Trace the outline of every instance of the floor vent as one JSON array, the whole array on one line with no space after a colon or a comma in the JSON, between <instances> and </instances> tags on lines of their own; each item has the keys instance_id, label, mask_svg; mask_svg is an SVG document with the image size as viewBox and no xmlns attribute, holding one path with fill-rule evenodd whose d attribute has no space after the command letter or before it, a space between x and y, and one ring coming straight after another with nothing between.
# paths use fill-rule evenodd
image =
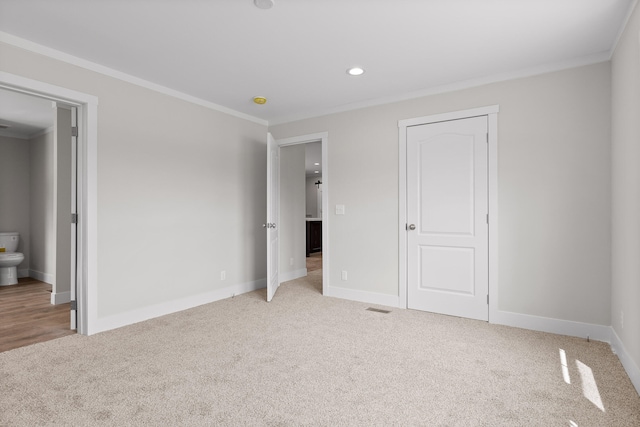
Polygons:
<instances>
[{"instance_id":1,"label":"floor vent","mask_svg":"<svg viewBox=\"0 0 640 427\"><path fill-rule=\"evenodd\" d=\"M387 310L384 310L370 307L365 310L370 311L371 311L379 313L387 314L391 312L392 311Z\"/></svg>"}]
</instances>

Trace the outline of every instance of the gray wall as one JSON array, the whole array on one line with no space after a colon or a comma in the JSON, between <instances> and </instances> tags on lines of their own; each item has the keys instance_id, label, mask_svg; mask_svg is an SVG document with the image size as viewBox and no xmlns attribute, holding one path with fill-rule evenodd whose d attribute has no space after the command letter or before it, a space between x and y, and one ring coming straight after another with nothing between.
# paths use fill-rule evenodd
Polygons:
<instances>
[{"instance_id":1,"label":"gray wall","mask_svg":"<svg viewBox=\"0 0 640 427\"><path fill-rule=\"evenodd\" d=\"M55 285L56 259L55 189L55 161L56 157L54 132L47 132L28 139L0 137L0 231L19 231L21 240L18 250L25 255L25 259L18 267L20 277L30 276ZM69 291L69 244L63 248L66 252L62 258L67 277L67 287L58 292ZM69 175L72 166L68 162L61 166L61 173ZM66 193L65 200L69 199L70 187Z\"/></svg>"},{"instance_id":2,"label":"gray wall","mask_svg":"<svg viewBox=\"0 0 640 427\"><path fill-rule=\"evenodd\" d=\"M30 210L29 189L30 174L29 141L25 139L6 137L0 136L0 232L12 232L16 231L20 233L20 242L17 250L25 255L25 259L17 268L19 277L27 275L30 263L29 255L30 251L30 245L29 214Z\"/></svg>"},{"instance_id":3,"label":"gray wall","mask_svg":"<svg viewBox=\"0 0 640 427\"><path fill-rule=\"evenodd\" d=\"M30 150L30 223L30 246L31 250L30 266L31 276L52 284L55 282L55 266L56 236L54 206L54 135L51 131L29 140Z\"/></svg>"},{"instance_id":4,"label":"gray wall","mask_svg":"<svg viewBox=\"0 0 640 427\"><path fill-rule=\"evenodd\" d=\"M640 52L638 35L640 34L640 9L636 6L612 58L612 193L612 271L612 326L635 364L637 373L640 366L640 194Z\"/></svg>"},{"instance_id":5,"label":"gray wall","mask_svg":"<svg viewBox=\"0 0 640 427\"><path fill-rule=\"evenodd\" d=\"M305 248L306 240L305 205L305 144L282 147L280 153L280 212L279 237L280 241L279 264L280 281L290 280L296 277L301 277L300 270L306 272L306 252Z\"/></svg>"},{"instance_id":6,"label":"gray wall","mask_svg":"<svg viewBox=\"0 0 640 427\"><path fill-rule=\"evenodd\" d=\"M322 176L312 176L310 177L306 177L306 181L305 185L306 189L306 216L314 218L318 217L318 188L315 184L318 180L322 181Z\"/></svg>"},{"instance_id":7,"label":"gray wall","mask_svg":"<svg viewBox=\"0 0 640 427\"><path fill-rule=\"evenodd\" d=\"M6 44L0 42L0 70L93 95L99 98L97 188L98 225L97 230L97 317L102 318L198 295L234 285L263 280L266 276L266 237L262 227L266 213L266 126L200 106ZM226 281L220 279L222 270L226 270Z\"/></svg>"},{"instance_id":8,"label":"gray wall","mask_svg":"<svg viewBox=\"0 0 640 427\"><path fill-rule=\"evenodd\" d=\"M325 116L271 127L274 137L282 138L327 131L329 135L330 211L330 285L398 296L398 120L495 104L501 105L498 121L499 272L499 310L604 325L610 325L610 220L610 63L593 65L390 104ZM337 203L346 205L346 216L335 216L332 209ZM349 281L340 281L340 270L349 270ZM363 163L375 174L361 174Z\"/></svg>"}]
</instances>

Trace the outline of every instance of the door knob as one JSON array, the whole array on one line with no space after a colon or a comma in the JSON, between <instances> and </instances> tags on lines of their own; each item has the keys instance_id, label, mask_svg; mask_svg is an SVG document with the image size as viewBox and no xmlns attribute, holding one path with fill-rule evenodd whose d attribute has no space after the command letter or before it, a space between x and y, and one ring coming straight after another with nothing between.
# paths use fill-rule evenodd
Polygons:
<instances>
[{"instance_id":1,"label":"door knob","mask_svg":"<svg viewBox=\"0 0 640 427\"><path fill-rule=\"evenodd\" d=\"M409 230L415 230L416 228L415 224L410 224L408 227Z\"/></svg>"}]
</instances>

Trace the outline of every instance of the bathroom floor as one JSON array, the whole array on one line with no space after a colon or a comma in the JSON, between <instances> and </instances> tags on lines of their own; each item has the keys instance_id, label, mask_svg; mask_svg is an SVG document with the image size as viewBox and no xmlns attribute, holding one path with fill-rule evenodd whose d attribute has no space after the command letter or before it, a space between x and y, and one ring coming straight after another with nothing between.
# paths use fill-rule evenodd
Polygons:
<instances>
[{"instance_id":1,"label":"bathroom floor","mask_svg":"<svg viewBox=\"0 0 640 427\"><path fill-rule=\"evenodd\" d=\"M0 352L58 338L76 333L70 327L70 303L55 305L50 304L51 292L51 285L31 278L22 278L17 285L5 286L0 286Z\"/></svg>"}]
</instances>

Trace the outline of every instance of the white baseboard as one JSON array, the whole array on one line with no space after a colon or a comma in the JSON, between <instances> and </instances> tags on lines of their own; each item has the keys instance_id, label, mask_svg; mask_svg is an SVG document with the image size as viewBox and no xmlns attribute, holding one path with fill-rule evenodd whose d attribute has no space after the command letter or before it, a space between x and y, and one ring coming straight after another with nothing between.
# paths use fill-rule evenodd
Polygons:
<instances>
[{"instance_id":1,"label":"white baseboard","mask_svg":"<svg viewBox=\"0 0 640 427\"><path fill-rule=\"evenodd\" d=\"M55 278L53 274L45 273L34 270L28 270L27 275L28 273L28 277L30 277L52 285L55 284Z\"/></svg>"},{"instance_id":2,"label":"white baseboard","mask_svg":"<svg viewBox=\"0 0 640 427\"><path fill-rule=\"evenodd\" d=\"M611 346L614 353L616 353L631 381L640 396L640 369L638 366L627 352L625 347L616 332L615 329L611 328Z\"/></svg>"},{"instance_id":3,"label":"white baseboard","mask_svg":"<svg viewBox=\"0 0 640 427\"><path fill-rule=\"evenodd\" d=\"M21 269L16 272L18 278L20 278L31 277L29 273L30 273L30 270L26 269Z\"/></svg>"},{"instance_id":4,"label":"white baseboard","mask_svg":"<svg viewBox=\"0 0 640 427\"><path fill-rule=\"evenodd\" d=\"M608 343L611 347L612 351L617 355L636 390L640 395L640 369L635 362L627 352L622 342L612 327L608 326L534 316L510 312L499 311L490 316L490 323L498 324L532 330L570 336L587 338Z\"/></svg>"},{"instance_id":5,"label":"white baseboard","mask_svg":"<svg viewBox=\"0 0 640 427\"><path fill-rule=\"evenodd\" d=\"M637 392L640 394L640 369L636 363L627 352L622 342L614 329L610 326L599 325L565 320L542 317L510 312L498 311L490 314L490 323L497 324L544 332L577 337L587 338L608 343L611 347L612 351L617 355Z\"/></svg>"},{"instance_id":6,"label":"white baseboard","mask_svg":"<svg viewBox=\"0 0 640 427\"><path fill-rule=\"evenodd\" d=\"M158 304L110 316L95 319L94 325L88 333L90 335L125 326L158 317L176 312L185 310L259 289L266 287L266 278L255 281L235 285L201 294L191 296L176 300Z\"/></svg>"},{"instance_id":7,"label":"white baseboard","mask_svg":"<svg viewBox=\"0 0 640 427\"><path fill-rule=\"evenodd\" d=\"M305 268L293 271L280 274L279 277L280 283L283 283L288 281L297 279L298 278L307 276L307 269Z\"/></svg>"},{"instance_id":8,"label":"white baseboard","mask_svg":"<svg viewBox=\"0 0 640 427\"><path fill-rule=\"evenodd\" d=\"M372 304L394 307L398 307L399 301L399 297L396 295L383 294L365 291L329 286L323 295L327 296L362 302Z\"/></svg>"},{"instance_id":9,"label":"white baseboard","mask_svg":"<svg viewBox=\"0 0 640 427\"><path fill-rule=\"evenodd\" d=\"M51 296L51 304L57 305L58 304L62 304L70 302L71 298L70 292L68 291L66 292L52 293Z\"/></svg>"},{"instance_id":10,"label":"white baseboard","mask_svg":"<svg viewBox=\"0 0 640 427\"><path fill-rule=\"evenodd\" d=\"M530 315L503 311L498 311L490 313L489 323L498 324L526 329L563 335L586 338L611 343L611 328L608 326L578 322Z\"/></svg>"}]
</instances>

